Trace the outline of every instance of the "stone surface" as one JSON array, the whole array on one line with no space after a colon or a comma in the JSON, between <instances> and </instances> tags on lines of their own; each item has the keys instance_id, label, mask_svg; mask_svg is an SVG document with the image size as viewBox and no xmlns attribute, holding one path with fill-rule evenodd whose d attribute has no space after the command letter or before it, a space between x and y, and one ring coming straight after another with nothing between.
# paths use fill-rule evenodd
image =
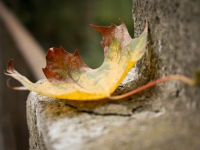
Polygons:
<instances>
[{"instance_id":1,"label":"stone surface","mask_svg":"<svg viewBox=\"0 0 200 150\"><path fill-rule=\"evenodd\" d=\"M104 101L84 102L60 100L48 98L31 92L27 101L27 111L28 123L30 134L30 150L39 149L60 150L71 149L75 150L84 149L114 149L112 150L121 149L180 149L184 150L191 149L198 150L200 147L200 86L192 87L178 81L170 81L170 82L162 84L140 93L128 99L117 101ZM164 1L158 0L151 1L145 0L133 0L133 16L135 27L135 36L138 37L144 28L145 18L148 18L149 26L149 41L148 50L145 56L136 66L129 75L129 76L120 86L116 93L122 93L130 90L150 80L160 77L172 74L183 74L192 77L197 68L200 68L200 33L200 1L192 1L186 0L180 1L176 0L172 1L168 0Z\"/></svg>"}]
</instances>

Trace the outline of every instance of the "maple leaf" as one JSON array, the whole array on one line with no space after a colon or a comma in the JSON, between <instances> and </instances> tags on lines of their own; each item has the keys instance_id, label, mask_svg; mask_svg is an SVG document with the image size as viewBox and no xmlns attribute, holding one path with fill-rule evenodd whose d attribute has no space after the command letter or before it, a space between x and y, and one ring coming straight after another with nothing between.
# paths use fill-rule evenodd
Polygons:
<instances>
[{"instance_id":1,"label":"maple leaf","mask_svg":"<svg viewBox=\"0 0 200 150\"><path fill-rule=\"evenodd\" d=\"M87 66L82 60L77 50L72 54L65 51L62 47L58 48L50 48L47 53L46 60L47 64L43 71L48 80L41 84L35 84L31 82L25 77L21 75L13 68L12 64L12 60L9 61L6 75L10 76L21 82L24 87L15 87L11 89L24 90L26 89L49 97L62 99L77 100L96 100L108 98L116 89L126 76L129 71L135 64L144 54L146 49L147 41L148 25L146 20L146 25L144 30L140 37L133 39L131 38L123 21L121 19L121 25L117 26L113 24L107 27L103 27L90 25L95 29L102 33L102 39L101 44L104 49L104 62L100 67L96 69L92 69Z\"/></svg>"}]
</instances>

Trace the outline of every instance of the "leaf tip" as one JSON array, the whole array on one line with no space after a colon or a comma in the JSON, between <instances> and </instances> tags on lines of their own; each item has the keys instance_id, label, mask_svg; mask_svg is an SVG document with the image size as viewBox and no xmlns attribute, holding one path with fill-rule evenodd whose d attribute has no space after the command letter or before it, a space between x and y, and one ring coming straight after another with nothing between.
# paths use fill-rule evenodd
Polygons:
<instances>
[{"instance_id":1,"label":"leaf tip","mask_svg":"<svg viewBox=\"0 0 200 150\"><path fill-rule=\"evenodd\" d=\"M5 71L4 72L5 75L13 77L13 78L18 80L18 78L16 76L18 73L14 68L12 64L13 60L12 58L10 61L9 59L7 66L7 70ZM27 88L22 86L23 87L11 87L9 83L10 79L11 78L8 78L6 84L9 89L14 90L27 90Z\"/></svg>"},{"instance_id":2,"label":"leaf tip","mask_svg":"<svg viewBox=\"0 0 200 150\"><path fill-rule=\"evenodd\" d=\"M13 59L9 60L8 62L6 71L4 71L4 74L10 76L11 76L12 73L16 72L16 71L13 66L12 64L13 60Z\"/></svg>"},{"instance_id":3,"label":"leaf tip","mask_svg":"<svg viewBox=\"0 0 200 150\"><path fill-rule=\"evenodd\" d=\"M7 67L7 71L9 69L13 70L13 64L12 66L13 59L12 59L10 60L9 61Z\"/></svg>"},{"instance_id":4,"label":"leaf tip","mask_svg":"<svg viewBox=\"0 0 200 150\"><path fill-rule=\"evenodd\" d=\"M90 24L91 27L97 30L98 30L99 26L96 26L92 24Z\"/></svg>"},{"instance_id":5,"label":"leaf tip","mask_svg":"<svg viewBox=\"0 0 200 150\"><path fill-rule=\"evenodd\" d=\"M75 56L79 56L79 53L77 49L76 49L74 53Z\"/></svg>"},{"instance_id":6,"label":"leaf tip","mask_svg":"<svg viewBox=\"0 0 200 150\"><path fill-rule=\"evenodd\" d=\"M19 87L14 87L10 86L9 81L12 79L8 78L6 84L9 89L14 90L29 90L27 88L23 86Z\"/></svg>"},{"instance_id":7,"label":"leaf tip","mask_svg":"<svg viewBox=\"0 0 200 150\"><path fill-rule=\"evenodd\" d=\"M10 89L12 89L12 88L9 83L9 81L12 79L8 78L6 82L7 87Z\"/></svg>"},{"instance_id":8,"label":"leaf tip","mask_svg":"<svg viewBox=\"0 0 200 150\"><path fill-rule=\"evenodd\" d=\"M119 19L122 25L123 23L124 25L124 22L120 17Z\"/></svg>"},{"instance_id":9,"label":"leaf tip","mask_svg":"<svg viewBox=\"0 0 200 150\"><path fill-rule=\"evenodd\" d=\"M65 51L63 47L64 46L60 46L60 50L61 48L64 52Z\"/></svg>"},{"instance_id":10,"label":"leaf tip","mask_svg":"<svg viewBox=\"0 0 200 150\"><path fill-rule=\"evenodd\" d=\"M95 25L92 24L88 24L92 27Z\"/></svg>"}]
</instances>

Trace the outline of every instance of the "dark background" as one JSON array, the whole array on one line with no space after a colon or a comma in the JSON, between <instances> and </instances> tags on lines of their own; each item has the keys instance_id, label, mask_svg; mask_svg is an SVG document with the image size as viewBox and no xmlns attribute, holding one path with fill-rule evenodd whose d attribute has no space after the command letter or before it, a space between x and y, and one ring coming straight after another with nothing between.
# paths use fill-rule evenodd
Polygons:
<instances>
[{"instance_id":1,"label":"dark background","mask_svg":"<svg viewBox=\"0 0 200 150\"><path fill-rule=\"evenodd\" d=\"M49 49L51 47L58 47L62 46L68 51L73 53L76 48L80 51L81 55L86 63L90 66L94 68L98 67L102 63L103 59L103 53L102 49L100 45L101 38L101 34L97 31L91 28L89 24L92 24L100 26L108 26L112 23L119 25L120 23L119 18L122 18L127 26L132 37L134 31L132 18L131 14L132 4L132 0L95 0L97 1L89 0L78 0L74 1L64 0L42 0L44 1L38 0L7 0L6 4L12 8L15 13L24 24L31 32L36 39L38 40L45 50Z\"/></svg>"},{"instance_id":2,"label":"dark background","mask_svg":"<svg viewBox=\"0 0 200 150\"><path fill-rule=\"evenodd\" d=\"M51 47L58 47L63 46L67 51L72 52L76 49L78 49L85 63L89 65L90 67L95 68L101 65L103 61L103 50L100 45L101 37L102 35L88 25L91 24L102 26L108 26L112 23L119 25L120 23L119 18L122 18L127 26L131 36L133 37L133 25L131 8L132 9L132 0L84 0L86 1L80 0L73 1L65 0L20 0L3 0L4 4L9 8L32 34L45 50L47 50ZM20 73L24 75L32 81L37 81L31 73L30 67L26 65L27 63L18 49L15 43L8 32L4 23L0 20L0 76L0 150L13 150L17 149L22 150L28 150L28 132L26 120L26 112L25 108L28 91L11 91L6 86L7 77L3 73L6 68L7 61L11 58L15 60L15 66ZM18 83L16 82L12 82L12 86Z\"/></svg>"}]
</instances>

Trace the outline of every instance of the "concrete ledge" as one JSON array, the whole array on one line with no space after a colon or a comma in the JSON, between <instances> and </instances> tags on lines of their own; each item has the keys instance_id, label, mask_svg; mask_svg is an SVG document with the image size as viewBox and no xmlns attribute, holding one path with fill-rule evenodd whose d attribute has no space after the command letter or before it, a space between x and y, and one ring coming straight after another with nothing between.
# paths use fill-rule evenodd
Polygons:
<instances>
[{"instance_id":1,"label":"concrete ledge","mask_svg":"<svg viewBox=\"0 0 200 150\"><path fill-rule=\"evenodd\" d=\"M198 149L200 146L199 140L200 136L199 132L200 126L200 110L193 110L194 106L181 106L188 104L186 103L178 105L183 107L178 110L174 110L173 103L170 107L167 103L168 108L165 108L164 103L160 103L159 99L153 101L149 101L149 98L143 98L135 97L135 102L125 100L117 103L109 102L71 102L64 100L53 99L42 96L31 91L27 103L28 113L28 122L30 134L30 150L41 150L45 149L52 150L60 150L71 149L75 150L90 149L150 149L158 148L167 149L192 149ZM167 99L167 97L162 97L163 99Z\"/></svg>"}]
</instances>

